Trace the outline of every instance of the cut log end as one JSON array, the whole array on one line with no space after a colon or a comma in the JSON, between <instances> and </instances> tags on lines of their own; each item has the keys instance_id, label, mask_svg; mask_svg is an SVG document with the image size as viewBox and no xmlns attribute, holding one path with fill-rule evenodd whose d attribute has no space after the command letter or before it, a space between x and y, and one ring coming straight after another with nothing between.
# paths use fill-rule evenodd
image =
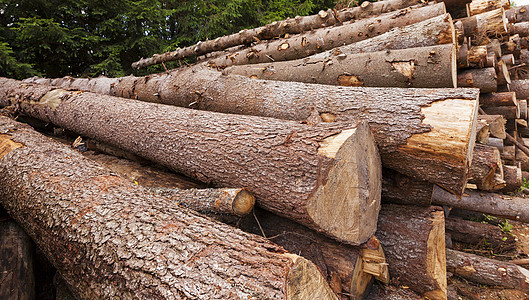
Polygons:
<instances>
[{"instance_id":1,"label":"cut log end","mask_svg":"<svg viewBox=\"0 0 529 300\"><path fill-rule=\"evenodd\" d=\"M287 282L286 293L287 299L293 300L310 299L339 299L329 286L327 282L316 266L308 260L293 254L284 254L291 258L293 265L287 276Z\"/></svg>"},{"instance_id":2,"label":"cut log end","mask_svg":"<svg viewBox=\"0 0 529 300\"><path fill-rule=\"evenodd\" d=\"M435 279L438 283L439 289L426 292L425 295L428 299L446 299L447 291L446 268L444 268L444 264L439 262L444 262L446 257L445 236L444 211L441 210L435 211L431 213L432 229L428 237L427 250L427 271L431 278Z\"/></svg>"},{"instance_id":3,"label":"cut log end","mask_svg":"<svg viewBox=\"0 0 529 300\"><path fill-rule=\"evenodd\" d=\"M234 199L233 204L233 210L236 215L241 216L248 215L246 214L250 213L254 206L255 202L255 198L251 193L244 189L236 189L237 193Z\"/></svg>"},{"instance_id":4,"label":"cut log end","mask_svg":"<svg viewBox=\"0 0 529 300\"><path fill-rule=\"evenodd\" d=\"M345 130L339 134L328 138L320 144L319 153L323 155L334 159L334 164L329 170L323 182L313 194L307 205L308 214L319 227L333 234L338 239L351 244L359 244L366 241L374 234L374 230L357 230L361 228L376 228L377 216L380 208L381 188L381 161L372 134L367 123L363 122L355 129ZM354 218L355 214L361 218Z\"/></svg>"}]
</instances>

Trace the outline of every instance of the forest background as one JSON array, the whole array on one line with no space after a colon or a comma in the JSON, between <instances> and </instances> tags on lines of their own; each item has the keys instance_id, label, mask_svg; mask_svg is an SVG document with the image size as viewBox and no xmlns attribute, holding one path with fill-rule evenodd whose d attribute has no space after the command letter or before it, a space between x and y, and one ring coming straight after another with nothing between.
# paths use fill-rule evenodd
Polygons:
<instances>
[{"instance_id":1,"label":"forest background","mask_svg":"<svg viewBox=\"0 0 529 300\"><path fill-rule=\"evenodd\" d=\"M139 71L130 68L131 63L143 57L174 50L178 47L188 46L200 41L263 25L273 21L301 15L315 14L322 9L357 5L357 0L349 0L336 4L337 0L175 0L169 1L147 0L79 0L75 1L55 0L50 1L36 0L0 0L0 76L22 79L33 76L58 77L67 76L82 77L103 75L111 77L123 76L131 74L141 75L163 71L163 66L155 66ZM178 63L167 64L168 68L176 67Z\"/></svg>"}]
</instances>

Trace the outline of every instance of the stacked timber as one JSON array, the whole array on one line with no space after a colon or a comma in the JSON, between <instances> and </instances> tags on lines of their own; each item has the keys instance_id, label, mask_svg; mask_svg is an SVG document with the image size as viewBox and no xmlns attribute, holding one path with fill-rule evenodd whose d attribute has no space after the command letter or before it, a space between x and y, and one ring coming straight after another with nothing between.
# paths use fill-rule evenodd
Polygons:
<instances>
[{"instance_id":1,"label":"stacked timber","mask_svg":"<svg viewBox=\"0 0 529 300\"><path fill-rule=\"evenodd\" d=\"M91 149L108 154L79 153L5 117L0 118L0 175L0 201L50 259L73 294L83 298L137 295L167 298L219 298L362 299L375 280L395 287L379 289L381 295L404 286L420 297L446 300L450 295L449 276L458 276L480 284L505 286L526 291L527 270L518 266L458 251L454 245L461 243L481 244L484 239L495 249L511 250L515 239L502 233L497 226L468 221L448 214L459 211L492 215L529 223L529 206L524 198L503 195L520 189L524 169L529 167L529 135L527 105L529 91L524 82L525 60L529 61L526 7L509 9L508 0L441 1L415 1L387 0L280 21L140 60L133 65L137 68L196 56L197 64L159 74L113 78L31 78L23 82L0 78L0 106L41 130L52 124L57 131L82 136L72 145L78 150L84 139ZM44 200L34 203L26 200L26 195L37 195ZM84 193L73 189L82 185ZM138 160L132 162L114 155Z\"/></svg>"}]
</instances>

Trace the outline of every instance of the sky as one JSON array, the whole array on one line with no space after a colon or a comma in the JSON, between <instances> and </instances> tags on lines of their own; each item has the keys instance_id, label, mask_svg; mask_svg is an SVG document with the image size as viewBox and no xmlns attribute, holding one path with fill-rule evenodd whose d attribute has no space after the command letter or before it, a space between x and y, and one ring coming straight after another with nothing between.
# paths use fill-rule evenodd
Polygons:
<instances>
[{"instance_id":1,"label":"sky","mask_svg":"<svg viewBox=\"0 0 529 300\"><path fill-rule=\"evenodd\" d=\"M529 5L529 0L514 0L514 1L517 6L528 5Z\"/></svg>"}]
</instances>

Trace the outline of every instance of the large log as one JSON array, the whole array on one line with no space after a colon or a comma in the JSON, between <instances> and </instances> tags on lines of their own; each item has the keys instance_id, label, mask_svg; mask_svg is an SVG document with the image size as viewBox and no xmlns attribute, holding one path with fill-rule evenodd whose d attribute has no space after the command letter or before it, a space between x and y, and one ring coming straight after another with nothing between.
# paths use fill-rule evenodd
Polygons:
<instances>
[{"instance_id":1,"label":"large log","mask_svg":"<svg viewBox=\"0 0 529 300\"><path fill-rule=\"evenodd\" d=\"M324 28L284 39L274 40L264 43L260 43L254 46L238 51L236 51L209 61L209 66L224 67L235 65L239 65L265 63L298 59L342 46L362 41L387 32L394 28L402 27L424 21L446 13L445 7L443 3L433 4L415 9L409 8L339 26L328 28ZM394 30L390 35L395 40L395 34L398 34L399 30ZM431 31L429 39L439 38ZM445 25L444 24L435 25L436 29ZM449 39L451 34L446 34ZM446 38L445 36L441 36L440 38ZM400 35L398 38L403 39Z\"/></svg>"},{"instance_id":2,"label":"large log","mask_svg":"<svg viewBox=\"0 0 529 300\"><path fill-rule=\"evenodd\" d=\"M448 271L468 280L481 284L496 286L520 290L525 292L529 292L529 270L508 262L504 262L468 253L447 249L446 252L446 262Z\"/></svg>"},{"instance_id":3,"label":"large log","mask_svg":"<svg viewBox=\"0 0 529 300\"><path fill-rule=\"evenodd\" d=\"M243 30L237 33L217 38L213 40L200 42L195 45L183 48L179 48L172 52L167 52L163 54L156 54L150 58L140 60L132 64L132 68L140 68L168 61L178 60L186 57L205 54L210 52L222 50L239 45L252 43L259 40L271 39L288 34L294 34L336 24L340 24L343 22L374 16L408 7L413 5L422 4L423 0L388 0L383 2L377 3L365 2L361 5L357 7L345 9L335 13L333 10L321 11L316 15L301 17L291 18L281 21L274 22L265 26L251 29Z\"/></svg>"},{"instance_id":4,"label":"large log","mask_svg":"<svg viewBox=\"0 0 529 300\"><path fill-rule=\"evenodd\" d=\"M398 281L399 285L407 286L414 291L430 299L446 299L447 288L445 256L445 234L443 209L439 207L428 207L424 208L404 205L384 205L380 213L378 227L376 235L383 247L389 267L390 276Z\"/></svg>"},{"instance_id":5,"label":"large log","mask_svg":"<svg viewBox=\"0 0 529 300\"><path fill-rule=\"evenodd\" d=\"M486 12L476 15L456 20L462 22L465 36L472 38L472 42L477 45L487 44L491 41L489 37L494 38L508 34L508 21L505 17L505 13L503 8L499 8L491 11Z\"/></svg>"},{"instance_id":6,"label":"large log","mask_svg":"<svg viewBox=\"0 0 529 300\"><path fill-rule=\"evenodd\" d=\"M238 223L238 227L247 232L262 236L285 248L289 252L298 254L314 262L331 284L336 293L343 296L350 295L351 299L361 299L375 278L385 283L389 281L388 269L384 254L378 240L374 237L360 246L345 245L334 241L289 220L257 208L254 216L245 217ZM339 285L333 284L337 276L339 280Z\"/></svg>"},{"instance_id":7,"label":"large log","mask_svg":"<svg viewBox=\"0 0 529 300\"><path fill-rule=\"evenodd\" d=\"M30 238L18 224L9 218L0 221L0 299L32 300L35 299L35 280L33 271L33 257L34 245ZM0 142L0 157L2 157L4 148Z\"/></svg>"},{"instance_id":8,"label":"large log","mask_svg":"<svg viewBox=\"0 0 529 300\"><path fill-rule=\"evenodd\" d=\"M224 76L209 70L186 69L181 71L145 77L127 77L120 79L97 78L93 79L78 79L64 78L50 81L54 84L67 88L91 89L106 84L106 92L120 97L133 98L187 107L233 113L256 115L301 121L314 121L314 117L327 122L355 122L359 120L369 120L385 166L412 177L437 183L460 194L465 186L469 160L474 141L477 109L477 90L460 89L456 90L367 88L339 87L288 82L273 82L250 79L238 76ZM46 82L50 80L32 79L31 81Z\"/></svg>"},{"instance_id":9,"label":"large log","mask_svg":"<svg viewBox=\"0 0 529 300\"><path fill-rule=\"evenodd\" d=\"M7 210L24 228L67 282L75 296L82 299L117 298L125 299L180 298L237 298L336 299L322 275L310 261L296 255L287 253L281 248L261 238L200 216L161 197L152 194L84 157L75 151L35 132L29 126L14 122L6 117L0 117L0 200Z\"/></svg>"},{"instance_id":10,"label":"large log","mask_svg":"<svg viewBox=\"0 0 529 300\"><path fill-rule=\"evenodd\" d=\"M288 61L259 64L230 66L223 71L224 74L237 74L252 78L285 81L290 81L348 86L395 87L413 87L420 88L457 87L457 69L456 46L452 44L443 45L366 53L350 55L342 55L337 53L332 57L317 56L308 58ZM438 74L432 77L431 74Z\"/></svg>"},{"instance_id":11,"label":"large log","mask_svg":"<svg viewBox=\"0 0 529 300\"><path fill-rule=\"evenodd\" d=\"M305 125L297 122L250 116L229 115L137 101L86 92L71 92L42 85L29 87L16 80L2 79L0 91L0 105L16 98L24 113L87 137L94 138L123 149L170 168L174 171L216 186L233 186L245 187L255 195L257 203L266 208L347 243L360 244L370 238L375 231L380 199L381 164L376 145L367 123Z\"/></svg>"}]
</instances>

